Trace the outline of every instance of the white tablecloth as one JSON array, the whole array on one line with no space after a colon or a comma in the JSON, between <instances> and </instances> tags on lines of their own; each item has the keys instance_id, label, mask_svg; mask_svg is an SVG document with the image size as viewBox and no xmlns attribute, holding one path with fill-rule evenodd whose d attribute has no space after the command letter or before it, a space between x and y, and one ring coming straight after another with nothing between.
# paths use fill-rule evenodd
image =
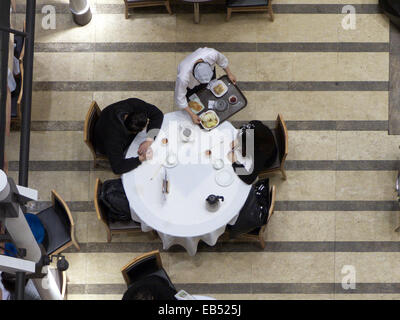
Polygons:
<instances>
[{"instance_id":1,"label":"white tablecloth","mask_svg":"<svg viewBox=\"0 0 400 320\"><path fill-rule=\"evenodd\" d=\"M154 155L152 160L143 162L138 168L122 175L122 180L129 203L133 220L141 223L142 231L156 230L161 238L165 250L176 244L183 246L190 255L195 255L199 239L211 246L215 245L219 236L224 233L227 224L234 224L250 190L251 186L244 183L236 176L226 155L230 148L230 143L236 135L237 131L229 122L225 122L215 129L209 132L191 124L190 118L183 110L165 114L161 130L152 146ZM215 180L215 176L219 171L215 170L212 165L213 159L223 159L225 163L223 170L227 170L233 174L233 183L226 187L219 186ZM207 211L205 199L211 194L224 196L225 200L221 204L219 209L215 212ZM146 137L146 132L140 132L127 151L126 157L136 157L139 145ZM182 124L190 125L194 131L194 141L184 142L179 138L180 128ZM177 153L180 163L175 167L165 169L162 165L168 153ZM170 183L170 193L164 198L162 192L162 179L164 175L164 170L167 170ZM205 155L207 148L212 150L212 159ZM162 145L161 140L168 137L168 146Z\"/></svg>"}]
</instances>

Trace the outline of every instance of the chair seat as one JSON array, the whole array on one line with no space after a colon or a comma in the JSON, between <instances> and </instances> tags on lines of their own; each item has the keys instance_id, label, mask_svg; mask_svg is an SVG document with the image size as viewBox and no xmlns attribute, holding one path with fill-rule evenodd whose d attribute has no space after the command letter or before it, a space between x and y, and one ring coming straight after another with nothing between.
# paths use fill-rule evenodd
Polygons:
<instances>
[{"instance_id":1,"label":"chair seat","mask_svg":"<svg viewBox=\"0 0 400 320\"><path fill-rule=\"evenodd\" d=\"M110 222L109 225L110 229L113 230L119 230L136 229L140 229L141 227L142 226L138 223L132 220L130 221L126 221L128 222L122 221Z\"/></svg>"},{"instance_id":2,"label":"chair seat","mask_svg":"<svg viewBox=\"0 0 400 320\"><path fill-rule=\"evenodd\" d=\"M47 254L50 254L58 249L67 243L71 241L71 236L69 227L61 220L53 206L38 213L37 216L43 224L46 234L43 243Z\"/></svg>"},{"instance_id":3,"label":"chair seat","mask_svg":"<svg viewBox=\"0 0 400 320\"><path fill-rule=\"evenodd\" d=\"M258 236L261 228L259 227L255 229L247 233L247 234L251 235Z\"/></svg>"},{"instance_id":4,"label":"chair seat","mask_svg":"<svg viewBox=\"0 0 400 320\"><path fill-rule=\"evenodd\" d=\"M267 6L269 0L227 0L226 5L231 8L240 7L252 7Z\"/></svg>"}]
</instances>

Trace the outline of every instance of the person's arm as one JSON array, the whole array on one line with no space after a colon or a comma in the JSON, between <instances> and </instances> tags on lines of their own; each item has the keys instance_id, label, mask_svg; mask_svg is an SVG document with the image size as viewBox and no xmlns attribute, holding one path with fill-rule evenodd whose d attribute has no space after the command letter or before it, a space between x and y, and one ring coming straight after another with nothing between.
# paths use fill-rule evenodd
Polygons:
<instances>
[{"instance_id":1,"label":"person's arm","mask_svg":"<svg viewBox=\"0 0 400 320\"><path fill-rule=\"evenodd\" d=\"M118 175L123 174L132 170L139 166L141 163L139 157L133 157L125 159L124 152L123 148L116 142L112 144L113 145L108 144L107 149L107 155L113 172Z\"/></svg>"},{"instance_id":2,"label":"person's arm","mask_svg":"<svg viewBox=\"0 0 400 320\"><path fill-rule=\"evenodd\" d=\"M177 78L175 88L175 103L177 107L186 111L189 115L194 123L200 123L200 119L199 118L191 109L188 105L187 99L186 97L188 84L181 80L181 79Z\"/></svg>"},{"instance_id":3,"label":"person's arm","mask_svg":"<svg viewBox=\"0 0 400 320\"><path fill-rule=\"evenodd\" d=\"M147 127L147 132L151 134L152 135L148 135L148 138L155 140L156 136L156 130L158 134L158 130L161 128L163 121L164 115L160 109L159 109L155 106L147 103L146 106L147 116L149 120L149 123Z\"/></svg>"},{"instance_id":4,"label":"person's arm","mask_svg":"<svg viewBox=\"0 0 400 320\"><path fill-rule=\"evenodd\" d=\"M255 155L256 159L252 162L252 166L249 171L246 169L244 165L237 161L236 157L234 157L232 165L233 169L240 179L247 184L252 184L256 179L258 175L262 170L264 166L264 164L266 160L266 156L262 153L261 154L257 154Z\"/></svg>"}]
</instances>

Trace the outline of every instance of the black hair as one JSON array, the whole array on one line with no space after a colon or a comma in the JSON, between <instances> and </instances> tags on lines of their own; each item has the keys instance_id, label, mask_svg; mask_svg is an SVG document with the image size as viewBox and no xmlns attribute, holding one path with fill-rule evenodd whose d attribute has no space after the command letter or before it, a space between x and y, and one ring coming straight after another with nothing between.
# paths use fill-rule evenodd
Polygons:
<instances>
[{"instance_id":1,"label":"black hair","mask_svg":"<svg viewBox=\"0 0 400 320\"><path fill-rule=\"evenodd\" d=\"M15 275L10 273L4 272L2 272L1 275L1 281L3 285L3 287L13 295L14 294L15 294L16 283L16 279ZM25 285L27 284L28 280L29 279L25 278Z\"/></svg>"},{"instance_id":2,"label":"black hair","mask_svg":"<svg viewBox=\"0 0 400 320\"><path fill-rule=\"evenodd\" d=\"M124 126L125 126L127 130L137 133L144 129L147 123L148 118L144 112L131 112L133 113L129 113L127 117L124 121Z\"/></svg>"},{"instance_id":3,"label":"black hair","mask_svg":"<svg viewBox=\"0 0 400 320\"><path fill-rule=\"evenodd\" d=\"M165 279L158 276L149 276L135 282L130 285L128 289L123 296L122 300L176 300L175 298L176 290L173 289Z\"/></svg>"}]
</instances>

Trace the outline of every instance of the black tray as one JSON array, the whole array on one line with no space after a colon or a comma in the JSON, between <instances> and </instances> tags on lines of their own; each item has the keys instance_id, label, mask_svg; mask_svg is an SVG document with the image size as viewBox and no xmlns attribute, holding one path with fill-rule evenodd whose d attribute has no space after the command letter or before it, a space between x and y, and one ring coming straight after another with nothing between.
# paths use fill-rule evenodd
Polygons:
<instances>
[{"instance_id":1,"label":"black tray","mask_svg":"<svg viewBox=\"0 0 400 320\"><path fill-rule=\"evenodd\" d=\"M222 97L218 98L212 93L209 89L205 88L201 90L196 93L202 103L205 107L199 114L199 115L209 110L214 110L220 119L219 125L247 106L247 100L238 86L231 83L227 75L225 75L217 79L222 81L228 86L228 90ZM228 105L227 109L221 112L215 109L208 109L208 100L220 101L218 100L225 100ZM231 95L236 95L238 100L236 104L230 104L228 100Z\"/></svg>"}]
</instances>

